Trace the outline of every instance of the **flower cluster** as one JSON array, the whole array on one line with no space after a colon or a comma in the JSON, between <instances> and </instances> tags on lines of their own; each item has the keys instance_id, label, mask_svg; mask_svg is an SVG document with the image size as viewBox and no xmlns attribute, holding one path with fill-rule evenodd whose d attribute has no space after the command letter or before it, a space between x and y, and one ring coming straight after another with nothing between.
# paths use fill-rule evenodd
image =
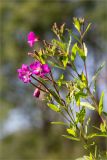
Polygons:
<instances>
[{"instance_id":1,"label":"flower cluster","mask_svg":"<svg viewBox=\"0 0 107 160\"><path fill-rule=\"evenodd\" d=\"M51 72L49 71L51 71L49 66L47 65L49 64L43 64L39 61L37 61L39 60L35 61L28 66L29 65L23 64L22 63L22 67L19 69L17 69L19 79L23 81L25 83L27 83L31 82L31 78L33 74L34 75L38 76L42 78L44 78L45 75L49 73ZM33 33L35 32L31 32L28 34L27 41L31 48L32 47L34 46L32 45L36 44L34 43L38 41L38 37ZM34 92L33 96L39 97L40 93L40 91L37 87Z\"/></svg>"},{"instance_id":2,"label":"flower cluster","mask_svg":"<svg viewBox=\"0 0 107 160\"><path fill-rule=\"evenodd\" d=\"M21 68L17 70L19 78L20 79L25 83L27 83L31 81L30 77L32 74L29 69L28 65L24 64L23 63Z\"/></svg>"},{"instance_id":3,"label":"flower cluster","mask_svg":"<svg viewBox=\"0 0 107 160\"><path fill-rule=\"evenodd\" d=\"M25 83L27 83L31 81L31 75L34 75L32 74L42 77L46 76L44 75L50 73L50 66L49 68L48 64L42 64L38 61L33 62L35 63L30 64L30 66L26 65L27 64L22 64L22 67L21 68L17 70L19 78L20 79Z\"/></svg>"},{"instance_id":4,"label":"flower cluster","mask_svg":"<svg viewBox=\"0 0 107 160\"><path fill-rule=\"evenodd\" d=\"M50 72L50 68L49 68L48 64L42 64L38 61L35 62L30 65L31 72L32 70L32 74L38 75L38 76L42 77L46 74Z\"/></svg>"}]
</instances>

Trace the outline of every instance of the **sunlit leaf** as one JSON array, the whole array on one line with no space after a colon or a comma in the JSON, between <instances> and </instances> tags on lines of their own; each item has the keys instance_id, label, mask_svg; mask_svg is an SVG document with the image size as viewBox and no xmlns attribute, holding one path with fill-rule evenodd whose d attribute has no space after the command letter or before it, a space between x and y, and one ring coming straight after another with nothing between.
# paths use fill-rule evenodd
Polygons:
<instances>
[{"instance_id":1,"label":"sunlit leaf","mask_svg":"<svg viewBox=\"0 0 107 160\"><path fill-rule=\"evenodd\" d=\"M77 43L75 43L72 48L71 53L71 61L74 62L76 56L77 48Z\"/></svg>"},{"instance_id":2,"label":"sunlit leaf","mask_svg":"<svg viewBox=\"0 0 107 160\"><path fill-rule=\"evenodd\" d=\"M85 102L80 102L80 106L82 106L90 109L91 110L95 110L95 107L90 104L91 103Z\"/></svg>"},{"instance_id":3,"label":"sunlit leaf","mask_svg":"<svg viewBox=\"0 0 107 160\"><path fill-rule=\"evenodd\" d=\"M60 107L59 109L56 105L49 103L47 104L49 108L50 108L54 111L56 112L60 112Z\"/></svg>"},{"instance_id":4,"label":"sunlit leaf","mask_svg":"<svg viewBox=\"0 0 107 160\"><path fill-rule=\"evenodd\" d=\"M68 60L68 56L63 56L62 61L62 62L65 68L67 66Z\"/></svg>"},{"instance_id":5,"label":"sunlit leaf","mask_svg":"<svg viewBox=\"0 0 107 160\"><path fill-rule=\"evenodd\" d=\"M89 23L87 27L86 28L86 29L83 34L83 38L84 37L86 33L87 33L91 26L91 23Z\"/></svg>"},{"instance_id":6,"label":"sunlit leaf","mask_svg":"<svg viewBox=\"0 0 107 160\"><path fill-rule=\"evenodd\" d=\"M87 55L88 51L85 43L83 43L83 45L85 57L87 57Z\"/></svg>"},{"instance_id":7,"label":"sunlit leaf","mask_svg":"<svg viewBox=\"0 0 107 160\"><path fill-rule=\"evenodd\" d=\"M96 137L107 137L107 134L103 134L93 133L89 135L86 137L89 139Z\"/></svg>"},{"instance_id":8,"label":"sunlit leaf","mask_svg":"<svg viewBox=\"0 0 107 160\"><path fill-rule=\"evenodd\" d=\"M51 122L51 124L60 125L68 126L69 125L63 122Z\"/></svg>"},{"instance_id":9,"label":"sunlit leaf","mask_svg":"<svg viewBox=\"0 0 107 160\"><path fill-rule=\"evenodd\" d=\"M60 77L57 81L57 83L59 87L61 86L63 82L64 76L62 73Z\"/></svg>"},{"instance_id":10,"label":"sunlit leaf","mask_svg":"<svg viewBox=\"0 0 107 160\"><path fill-rule=\"evenodd\" d=\"M76 114L76 123L80 122L81 123L84 121L86 112L84 108L82 108L79 113L78 111Z\"/></svg>"},{"instance_id":11,"label":"sunlit leaf","mask_svg":"<svg viewBox=\"0 0 107 160\"><path fill-rule=\"evenodd\" d=\"M104 122L100 124L100 128L101 132L106 132L106 121L104 121Z\"/></svg>"},{"instance_id":12,"label":"sunlit leaf","mask_svg":"<svg viewBox=\"0 0 107 160\"><path fill-rule=\"evenodd\" d=\"M73 129L69 128L71 129L67 129L67 132L72 135L75 136L76 136L75 130L72 128Z\"/></svg>"},{"instance_id":13,"label":"sunlit leaf","mask_svg":"<svg viewBox=\"0 0 107 160\"><path fill-rule=\"evenodd\" d=\"M74 23L73 23L76 29L80 32L81 26L79 21L78 18L74 17L73 19Z\"/></svg>"},{"instance_id":14,"label":"sunlit leaf","mask_svg":"<svg viewBox=\"0 0 107 160\"><path fill-rule=\"evenodd\" d=\"M80 141L80 140L81 139L77 138L71 136L65 135L61 135L64 137L71 140Z\"/></svg>"},{"instance_id":15,"label":"sunlit leaf","mask_svg":"<svg viewBox=\"0 0 107 160\"><path fill-rule=\"evenodd\" d=\"M77 45L77 49L79 56L82 58L83 62L86 58L84 50L81 48L80 49Z\"/></svg>"}]
</instances>

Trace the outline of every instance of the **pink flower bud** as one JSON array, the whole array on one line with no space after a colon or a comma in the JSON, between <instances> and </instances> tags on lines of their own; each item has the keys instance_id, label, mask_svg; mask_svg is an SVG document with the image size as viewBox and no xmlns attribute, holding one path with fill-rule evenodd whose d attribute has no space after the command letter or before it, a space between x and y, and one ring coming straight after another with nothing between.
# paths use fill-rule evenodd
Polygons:
<instances>
[{"instance_id":1,"label":"pink flower bud","mask_svg":"<svg viewBox=\"0 0 107 160\"><path fill-rule=\"evenodd\" d=\"M29 32L28 36L27 37L27 41L30 47L33 47L35 43L36 42L37 42L39 38L36 36L34 32Z\"/></svg>"},{"instance_id":2,"label":"pink flower bud","mask_svg":"<svg viewBox=\"0 0 107 160\"><path fill-rule=\"evenodd\" d=\"M40 91L37 87L34 91L33 96L39 98L40 94Z\"/></svg>"}]
</instances>

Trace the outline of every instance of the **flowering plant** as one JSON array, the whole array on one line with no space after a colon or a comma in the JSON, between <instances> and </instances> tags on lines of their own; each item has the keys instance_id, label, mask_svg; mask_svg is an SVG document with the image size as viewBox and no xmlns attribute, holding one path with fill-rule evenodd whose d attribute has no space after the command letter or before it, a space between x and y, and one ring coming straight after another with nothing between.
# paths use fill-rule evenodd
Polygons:
<instances>
[{"instance_id":1,"label":"flowering plant","mask_svg":"<svg viewBox=\"0 0 107 160\"><path fill-rule=\"evenodd\" d=\"M74 26L78 35L73 33L71 29L68 29L63 23L59 28L55 22L52 29L55 34L57 38L48 43L45 39L42 43L44 47L38 51L35 50L27 54L34 58L34 62L29 65L23 64L21 68L17 70L20 81L21 79L25 83L31 83L35 88L33 96L39 98L41 92L45 92L45 101L47 102L47 106L53 110L53 111L57 112L63 116L66 122L52 122L52 124L60 125L64 125L66 128L66 134L62 135L64 137L71 140L79 141L83 140L85 144L83 147L89 151L89 155L82 158L85 160L89 160L100 159L101 155L98 147L95 141L95 137L107 137L107 125L106 118L107 114L104 110L103 105L104 92L102 92L98 103L95 97L95 84L97 76L102 68L103 68L104 64L100 66L93 77L91 83L89 81L86 62L88 50L86 45L84 41L84 38L90 27L91 23L86 26L86 24L83 18L74 18L73 21ZM91 126L97 131L90 133L88 127L90 124L91 117L87 114L86 110L91 110L97 112L101 120L99 127L96 127L95 125ZM33 31L28 34L28 43L31 48L31 50L35 43L38 43L39 39ZM69 71L71 77L67 79L61 72L58 79L55 79L54 74L57 68L64 72ZM77 68L75 62L78 55L82 61L84 67L80 73ZM62 90L64 90L63 95ZM92 151L94 147L94 152Z\"/></svg>"}]
</instances>

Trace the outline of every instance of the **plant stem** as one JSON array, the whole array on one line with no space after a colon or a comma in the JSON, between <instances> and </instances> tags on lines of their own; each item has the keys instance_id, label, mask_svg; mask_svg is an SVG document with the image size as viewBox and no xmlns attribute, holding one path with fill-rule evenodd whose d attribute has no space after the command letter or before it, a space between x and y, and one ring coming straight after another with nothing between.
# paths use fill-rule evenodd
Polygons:
<instances>
[{"instance_id":1,"label":"plant stem","mask_svg":"<svg viewBox=\"0 0 107 160\"><path fill-rule=\"evenodd\" d=\"M48 93L46 92L48 91L44 90L36 85L32 82L30 82L32 85L42 91Z\"/></svg>"},{"instance_id":2,"label":"plant stem","mask_svg":"<svg viewBox=\"0 0 107 160\"><path fill-rule=\"evenodd\" d=\"M35 77L31 75L31 77L44 86L45 89L51 94L53 94L51 92L46 85Z\"/></svg>"},{"instance_id":3,"label":"plant stem","mask_svg":"<svg viewBox=\"0 0 107 160\"><path fill-rule=\"evenodd\" d=\"M53 78L52 72L50 70L50 75L52 79L53 85L58 95L60 96L59 92L56 86L56 84Z\"/></svg>"},{"instance_id":4,"label":"plant stem","mask_svg":"<svg viewBox=\"0 0 107 160\"><path fill-rule=\"evenodd\" d=\"M88 76L87 72L86 61L84 61L84 67L86 76L87 84L88 82Z\"/></svg>"}]
</instances>

